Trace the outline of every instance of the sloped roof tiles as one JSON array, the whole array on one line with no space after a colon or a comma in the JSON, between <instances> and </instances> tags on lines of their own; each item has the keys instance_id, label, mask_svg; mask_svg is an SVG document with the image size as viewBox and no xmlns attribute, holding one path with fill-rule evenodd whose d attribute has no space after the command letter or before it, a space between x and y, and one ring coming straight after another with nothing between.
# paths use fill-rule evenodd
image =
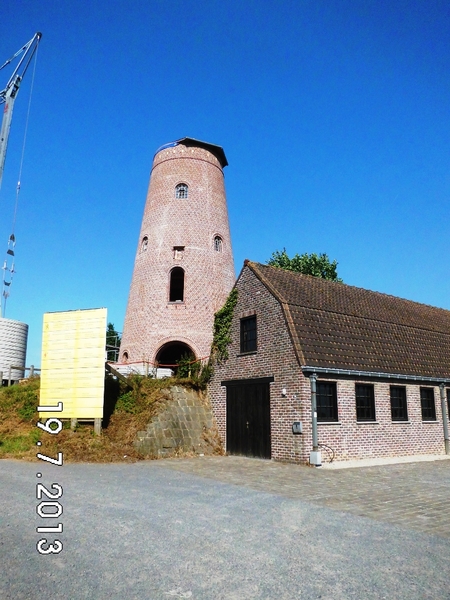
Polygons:
<instances>
[{"instance_id":1,"label":"sloped roof tiles","mask_svg":"<svg viewBox=\"0 0 450 600\"><path fill-rule=\"evenodd\" d=\"M440 379L450 379L450 311L426 305L392 296L252 262L246 261L247 265L283 306L288 326L302 366L306 366L377 373L397 374Z\"/></svg>"}]
</instances>

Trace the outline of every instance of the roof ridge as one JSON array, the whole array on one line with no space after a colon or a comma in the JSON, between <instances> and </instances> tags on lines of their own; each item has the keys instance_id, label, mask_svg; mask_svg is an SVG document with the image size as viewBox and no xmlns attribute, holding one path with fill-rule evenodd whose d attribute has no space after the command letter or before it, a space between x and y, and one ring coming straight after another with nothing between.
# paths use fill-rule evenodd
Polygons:
<instances>
[{"instance_id":1,"label":"roof ridge","mask_svg":"<svg viewBox=\"0 0 450 600\"><path fill-rule=\"evenodd\" d=\"M249 266L252 270L257 276L278 300L283 303L287 304L287 301L259 270L259 266L266 266L259 263L254 262L247 259L243 262L245 266Z\"/></svg>"}]
</instances>

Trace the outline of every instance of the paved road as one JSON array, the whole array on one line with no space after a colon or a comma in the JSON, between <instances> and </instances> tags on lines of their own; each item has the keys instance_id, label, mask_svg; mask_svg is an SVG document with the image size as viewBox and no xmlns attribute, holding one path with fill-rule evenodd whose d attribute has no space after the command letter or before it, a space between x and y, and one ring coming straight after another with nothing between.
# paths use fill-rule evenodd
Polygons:
<instances>
[{"instance_id":1,"label":"paved road","mask_svg":"<svg viewBox=\"0 0 450 600\"><path fill-rule=\"evenodd\" d=\"M0 461L0 599L32 600L41 598L107 600L189 598L193 600L302 599L338 600L343 599L450 599L450 535L448 501L450 497L450 461L408 464L335 471L328 471L235 457L219 457L105 465L71 464L58 467L44 463ZM60 483L65 491L59 501L65 510L58 519L43 519L36 514L36 483ZM48 539L60 539L65 547L59 555L38 555L35 544L44 534L36 533L36 526L64 524L63 534L45 534Z\"/></svg>"}]
</instances>

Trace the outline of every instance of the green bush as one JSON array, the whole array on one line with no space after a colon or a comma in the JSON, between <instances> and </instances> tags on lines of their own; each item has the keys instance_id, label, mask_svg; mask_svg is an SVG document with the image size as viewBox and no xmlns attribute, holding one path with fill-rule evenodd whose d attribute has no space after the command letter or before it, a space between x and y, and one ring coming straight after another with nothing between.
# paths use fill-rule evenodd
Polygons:
<instances>
[{"instance_id":1,"label":"green bush","mask_svg":"<svg viewBox=\"0 0 450 600\"><path fill-rule=\"evenodd\" d=\"M0 456L3 454L13 454L27 451L31 449L36 446L36 443L39 439L39 431L34 430L28 434L17 435L13 436L5 436L0 439Z\"/></svg>"},{"instance_id":2,"label":"green bush","mask_svg":"<svg viewBox=\"0 0 450 600\"><path fill-rule=\"evenodd\" d=\"M136 395L134 390L132 390L120 396L117 401L115 409L118 412L124 412L134 414L137 412L137 408Z\"/></svg>"},{"instance_id":3,"label":"green bush","mask_svg":"<svg viewBox=\"0 0 450 600\"><path fill-rule=\"evenodd\" d=\"M14 385L7 387L0 388L0 413L7 414L16 413L24 422L31 422L37 413L37 407L39 402L38 395L40 382L38 378L35 380L29 380L25 385Z\"/></svg>"},{"instance_id":4,"label":"green bush","mask_svg":"<svg viewBox=\"0 0 450 600\"><path fill-rule=\"evenodd\" d=\"M182 355L182 356L178 362L177 373L177 377L181 379L186 378L194 378L198 377L200 370L201 366L199 362L195 358L194 353L190 352Z\"/></svg>"},{"instance_id":5,"label":"green bush","mask_svg":"<svg viewBox=\"0 0 450 600\"><path fill-rule=\"evenodd\" d=\"M231 327L234 311L238 298L238 293L237 288L233 288L228 297L223 307L214 315L213 334L213 340L211 350L211 354L214 360L220 362L225 362L228 358L228 347L231 342Z\"/></svg>"},{"instance_id":6,"label":"green bush","mask_svg":"<svg viewBox=\"0 0 450 600\"><path fill-rule=\"evenodd\" d=\"M37 393L33 390L26 390L26 392L21 395L22 406L18 407L18 413L21 418L25 421L31 421L35 416L37 411L38 401Z\"/></svg>"},{"instance_id":7,"label":"green bush","mask_svg":"<svg viewBox=\"0 0 450 600\"><path fill-rule=\"evenodd\" d=\"M178 362L178 366L176 376L178 380L189 381L194 387L204 389L211 378L213 370L213 367L211 361L202 364L200 361L196 360L193 353L185 353Z\"/></svg>"}]
</instances>

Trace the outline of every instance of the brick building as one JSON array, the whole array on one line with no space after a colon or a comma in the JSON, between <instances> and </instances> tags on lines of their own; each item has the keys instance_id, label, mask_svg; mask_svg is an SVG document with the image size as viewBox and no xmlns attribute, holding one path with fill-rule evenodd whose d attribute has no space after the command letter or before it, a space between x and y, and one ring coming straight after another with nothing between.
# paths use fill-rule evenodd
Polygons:
<instances>
[{"instance_id":1,"label":"brick building","mask_svg":"<svg viewBox=\"0 0 450 600\"><path fill-rule=\"evenodd\" d=\"M123 331L119 360L130 363L144 361L151 364L172 365L186 352L191 352L198 358L209 357L214 314L224 303L235 281L235 276L228 219L223 170L228 163L221 147L190 138L183 138L159 149L155 154L137 249Z\"/></svg>"},{"instance_id":2,"label":"brick building","mask_svg":"<svg viewBox=\"0 0 450 600\"><path fill-rule=\"evenodd\" d=\"M309 462L313 448L312 389L316 387L318 452L313 452L314 464L332 456L337 460L420 454L442 454L448 446L444 441L450 406L450 312L391 296L246 261L237 281L238 298L233 317L228 359L216 366L209 392L221 435L228 452L292 462Z\"/></svg>"}]
</instances>

